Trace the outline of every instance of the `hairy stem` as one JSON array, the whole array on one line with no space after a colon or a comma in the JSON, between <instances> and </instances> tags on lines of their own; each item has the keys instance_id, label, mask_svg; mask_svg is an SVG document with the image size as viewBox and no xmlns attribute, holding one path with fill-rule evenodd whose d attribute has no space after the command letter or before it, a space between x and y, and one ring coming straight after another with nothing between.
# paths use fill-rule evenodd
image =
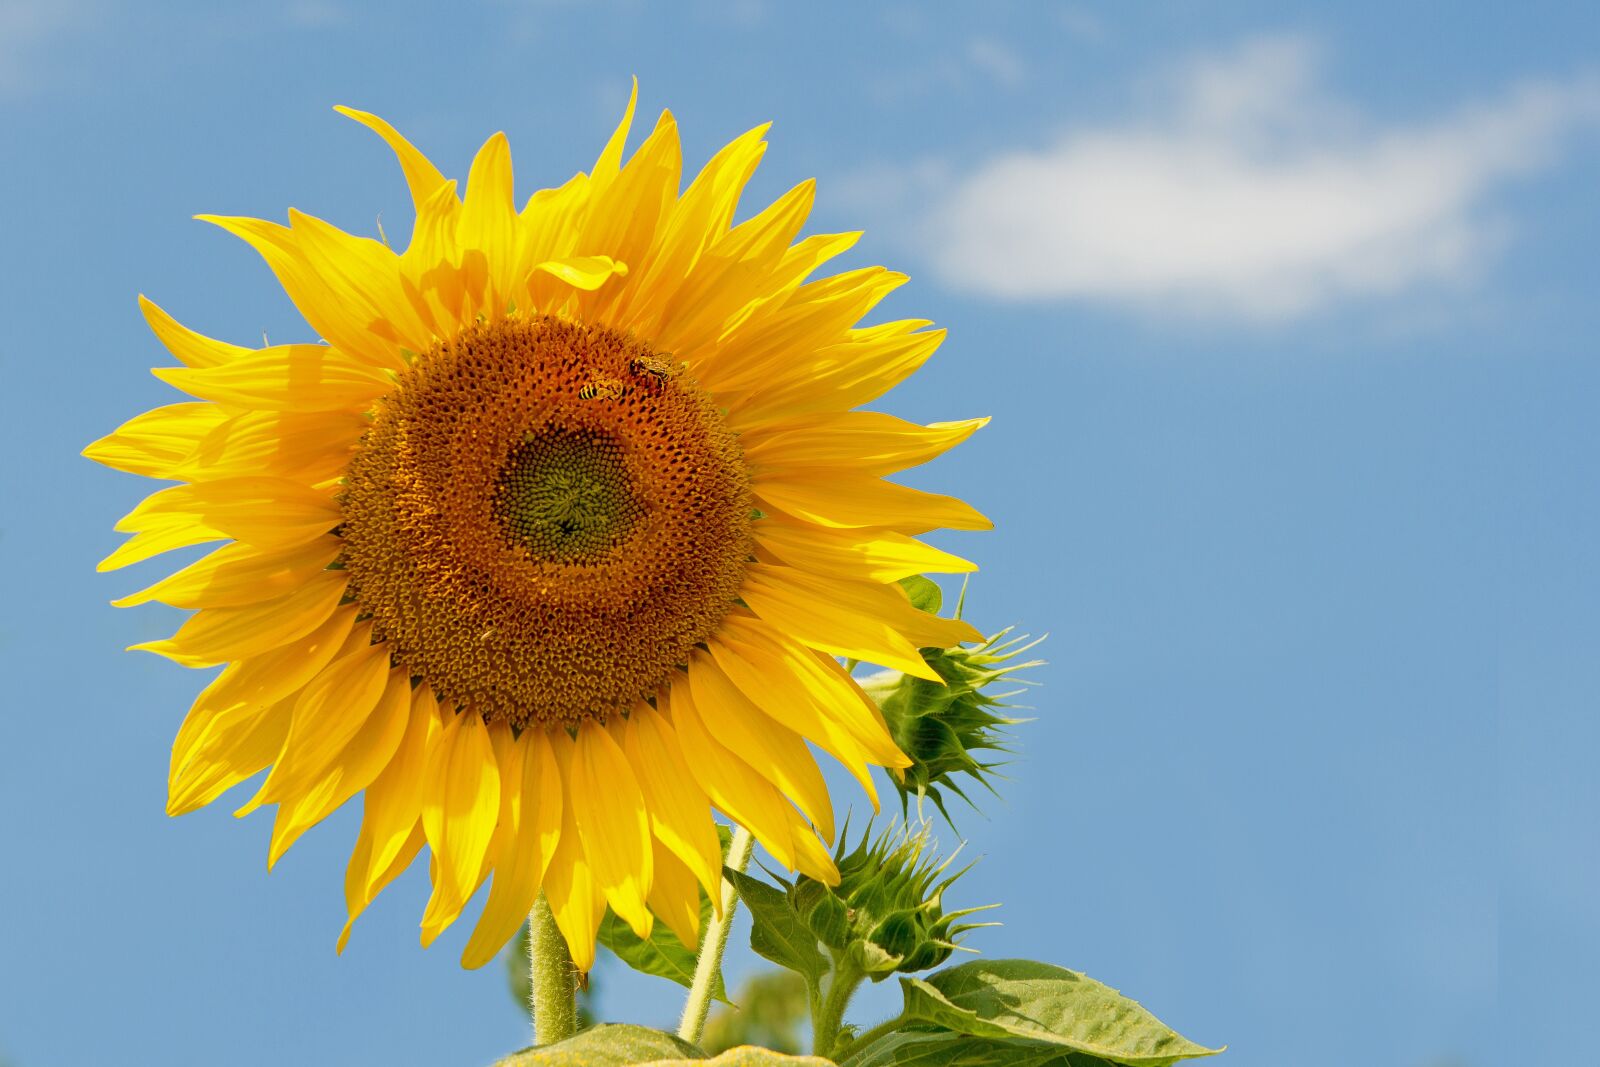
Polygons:
<instances>
[{"instance_id":1,"label":"hairy stem","mask_svg":"<svg viewBox=\"0 0 1600 1067\"><path fill-rule=\"evenodd\" d=\"M813 1055L829 1058L835 1050L848 1003L864 977L846 962L841 954L835 953L833 971L819 1009L813 1012Z\"/></svg>"},{"instance_id":2,"label":"hairy stem","mask_svg":"<svg viewBox=\"0 0 1600 1067\"><path fill-rule=\"evenodd\" d=\"M576 971L563 935L556 923L548 901L541 891L530 914L529 958L530 966L530 986L534 1023L534 1040L536 1045L549 1045L573 1036L577 1031Z\"/></svg>"},{"instance_id":3,"label":"hairy stem","mask_svg":"<svg viewBox=\"0 0 1600 1067\"><path fill-rule=\"evenodd\" d=\"M711 1002L715 977L719 973L738 899L736 889L725 877L722 882L720 915L714 913L703 935L693 980L685 1005L678 1033L679 1038L696 1045L702 1036ZM753 836L744 827L736 827L730 843L726 860L727 867L741 873L748 863L753 847Z\"/></svg>"}]
</instances>

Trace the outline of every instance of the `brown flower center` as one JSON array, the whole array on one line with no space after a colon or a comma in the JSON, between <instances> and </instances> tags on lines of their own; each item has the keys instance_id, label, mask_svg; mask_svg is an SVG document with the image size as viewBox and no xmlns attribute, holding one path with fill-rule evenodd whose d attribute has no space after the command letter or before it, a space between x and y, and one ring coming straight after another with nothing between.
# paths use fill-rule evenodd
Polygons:
<instances>
[{"instance_id":1,"label":"brown flower center","mask_svg":"<svg viewBox=\"0 0 1600 1067\"><path fill-rule=\"evenodd\" d=\"M541 316L477 326L421 355L382 401L348 469L341 504L350 592L398 661L431 684L443 701L517 724L568 724L625 710L663 685L695 646L713 635L737 596L752 549L748 479L740 448L707 394L680 368L623 332Z\"/></svg>"}]
</instances>

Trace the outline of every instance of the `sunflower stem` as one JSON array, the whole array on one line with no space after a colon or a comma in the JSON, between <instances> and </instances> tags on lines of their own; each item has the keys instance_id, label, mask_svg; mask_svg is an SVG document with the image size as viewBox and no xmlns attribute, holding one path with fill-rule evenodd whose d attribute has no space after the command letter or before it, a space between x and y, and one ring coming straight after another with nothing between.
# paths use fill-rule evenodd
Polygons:
<instances>
[{"instance_id":1,"label":"sunflower stem","mask_svg":"<svg viewBox=\"0 0 1600 1067\"><path fill-rule=\"evenodd\" d=\"M714 912L702 939L693 980L685 1005L678 1033L680 1039L697 1045L703 1033L710 1007L715 979L719 973L738 900L737 893L731 881L725 878L722 882L720 915ZM741 826L735 828L729 846L725 865L733 871L742 873L749 861L753 847L753 835Z\"/></svg>"},{"instance_id":2,"label":"sunflower stem","mask_svg":"<svg viewBox=\"0 0 1600 1067\"><path fill-rule=\"evenodd\" d=\"M819 1009L813 1011L813 1056L831 1057L836 1048L843 1025L844 1014L851 998L865 976L838 953L834 953L834 967Z\"/></svg>"},{"instance_id":3,"label":"sunflower stem","mask_svg":"<svg viewBox=\"0 0 1600 1067\"><path fill-rule=\"evenodd\" d=\"M541 891L529 916L530 993L534 1020L534 1040L536 1045L552 1044L573 1036L577 1031L576 971L564 937L555 921L554 914L545 896Z\"/></svg>"}]
</instances>

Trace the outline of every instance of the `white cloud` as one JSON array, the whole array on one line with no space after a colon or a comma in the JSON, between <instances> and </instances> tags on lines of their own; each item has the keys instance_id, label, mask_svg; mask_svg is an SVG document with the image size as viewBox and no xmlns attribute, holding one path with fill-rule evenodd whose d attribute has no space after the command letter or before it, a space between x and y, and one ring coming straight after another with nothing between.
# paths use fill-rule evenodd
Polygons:
<instances>
[{"instance_id":1,"label":"white cloud","mask_svg":"<svg viewBox=\"0 0 1600 1067\"><path fill-rule=\"evenodd\" d=\"M37 89L50 61L45 50L59 37L90 28L97 22L97 13L90 4L81 0L0 0L0 97L25 95Z\"/></svg>"},{"instance_id":2,"label":"white cloud","mask_svg":"<svg viewBox=\"0 0 1600 1067\"><path fill-rule=\"evenodd\" d=\"M1320 87L1313 48L1302 38L1252 40L1232 54L1190 64L1162 81L1153 114L1129 123L1070 131L1051 147L1002 154L946 186L921 226L937 268L949 284L983 294L1010 299L1075 299L1144 305L1206 314L1272 318L1301 314L1346 297L1399 292L1418 285L1467 278L1490 258L1508 229L1485 202L1504 179L1549 165L1564 133L1600 119L1600 81L1528 84L1430 123L1377 128Z\"/></svg>"},{"instance_id":3,"label":"white cloud","mask_svg":"<svg viewBox=\"0 0 1600 1067\"><path fill-rule=\"evenodd\" d=\"M1027 78L1027 66L1021 57L1004 43L991 38L976 38L968 45L968 58L973 67L1003 87L1015 89Z\"/></svg>"},{"instance_id":4,"label":"white cloud","mask_svg":"<svg viewBox=\"0 0 1600 1067\"><path fill-rule=\"evenodd\" d=\"M343 26L350 22L350 15L345 9L329 0L295 0L284 7L284 14L288 22L297 27L309 29L322 29Z\"/></svg>"}]
</instances>

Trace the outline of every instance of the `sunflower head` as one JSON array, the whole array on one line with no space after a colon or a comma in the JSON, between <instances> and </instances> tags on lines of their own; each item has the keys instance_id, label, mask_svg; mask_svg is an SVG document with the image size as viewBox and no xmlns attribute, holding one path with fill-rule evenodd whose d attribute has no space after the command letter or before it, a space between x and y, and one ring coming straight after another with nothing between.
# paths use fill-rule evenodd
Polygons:
<instances>
[{"instance_id":1,"label":"sunflower head","mask_svg":"<svg viewBox=\"0 0 1600 1067\"><path fill-rule=\"evenodd\" d=\"M462 183L449 178L382 118L340 108L392 147L411 193L416 222L403 248L291 210L287 222L201 215L257 250L305 319L308 341L251 348L201 336L141 297L148 323L179 364L154 373L190 397L138 416L85 451L93 460L167 482L116 525L131 536L100 565L106 571L202 544L212 551L117 604L159 601L195 612L171 637L135 646L192 667L224 668L196 699L172 747L168 811L187 813L266 771L240 812L275 808L269 863L342 804L362 795L364 816L345 880L350 921L427 848L433 891L421 921L424 945L455 921L485 881L491 883L463 960L474 967L493 957L543 892L580 968L592 963L596 931L608 907L642 938L659 919L688 945L699 937L701 892L720 898L722 858L714 812L749 829L778 862L823 884L837 883L832 802L812 747L840 762L877 802L870 768L909 766L883 714L839 661L854 658L939 683L920 650L978 639L970 625L920 612L896 581L911 574L969 572L974 565L917 539L935 528L986 529L989 521L964 502L887 480L965 441L986 419L920 425L862 408L917 370L944 338L924 320L862 321L905 277L878 266L822 273L858 234L801 235L816 189L806 180L761 210L741 212L740 195L765 150L764 126L733 140L685 184L676 120L667 112L629 155L636 96L590 170L519 200L505 135L489 137Z\"/></svg>"},{"instance_id":2,"label":"sunflower head","mask_svg":"<svg viewBox=\"0 0 1600 1067\"><path fill-rule=\"evenodd\" d=\"M820 942L842 957L851 970L878 981L896 972L913 973L937 966L949 958L962 934L978 925L958 921L985 908L945 912L942 894L965 870L945 874L953 858L940 861L933 852L928 827L890 826L875 838L865 831L853 849L845 853L842 841L835 859L841 878L834 887L802 875L787 889L791 905Z\"/></svg>"}]
</instances>

